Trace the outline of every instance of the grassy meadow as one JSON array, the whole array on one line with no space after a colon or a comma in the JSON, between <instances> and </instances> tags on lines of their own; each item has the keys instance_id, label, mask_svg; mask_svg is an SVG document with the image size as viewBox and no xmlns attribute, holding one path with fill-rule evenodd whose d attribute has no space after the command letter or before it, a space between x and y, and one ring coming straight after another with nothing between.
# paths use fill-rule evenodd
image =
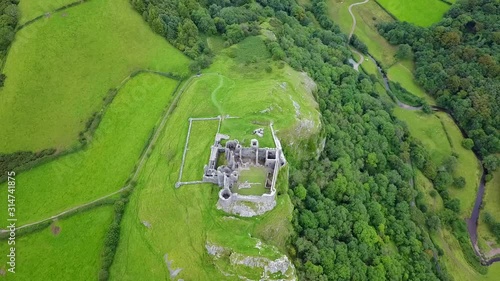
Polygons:
<instances>
[{"instance_id":1,"label":"grassy meadow","mask_svg":"<svg viewBox=\"0 0 500 281\"><path fill-rule=\"evenodd\" d=\"M188 59L159 36L154 34L140 16L132 8L128 0L93 0L41 19L18 32L9 52L4 70L7 77L5 85L0 91L1 100L0 107L0 153L9 153L20 150L36 151L47 148L67 149L77 142L78 133L83 129L89 117L101 107L103 98L110 88L116 87L132 72L139 69L148 69L186 75ZM40 2L29 2L22 5L34 4Z\"/></svg>"},{"instance_id":2,"label":"grassy meadow","mask_svg":"<svg viewBox=\"0 0 500 281\"><path fill-rule=\"evenodd\" d=\"M436 114L442 123L451 141L450 145L451 145L452 152L456 154L458 159L457 167L454 176L463 176L466 180L466 184L464 188L460 189L453 187L449 187L448 190L451 196L460 199L462 217L469 217L473 207L481 175L481 165L472 151L466 149L461 145L463 137L458 127L450 116L443 112L438 112Z\"/></svg>"},{"instance_id":3,"label":"grassy meadow","mask_svg":"<svg viewBox=\"0 0 500 281\"><path fill-rule=\"evenodd\" d=\"M463 189L458 189L452 186L447 189L452 197L460 199L461 205L461 216L464 218L470 216L470 212L473 206L481 174L480 165L473 152L462 147L461 142L463 138L458 127L447 114L440 112L434 114L428 115L418 111L410 111L399 108L395 108L394 113L397 118L406 122L412 136L420 140L426 149L430 154L434 162L439 165L448 157L455 153L458 157L458 162L454 177L463 176L466 180L466 185Z\"/></svg>"},{"instance_id":4,"label":"grassy meadow","mask_svg":"<svg viewBox=\"0 0 500 281\"><path fill-rule=\"evenodd\" d=\"M16 238L16 274L7 273L4 277L0 273L0 280L96 280L100 267L100 257L104 242L104 237L113 217L113 206L105 206L78 214L71 217L55 222L49 227L37 232ZM7 253L8 246L5 240L0 240L0 249L2 253ZM0 269L5 267L7 258L3 254L0 258L1 264Z\"/></svg>"},{"instance_id":5,"label":"grassy meadow","mask_svg":"<svg viewBox=\"0 0 500 281\"><path fill-rule=\"evenodd\" d=\"M493 179L486 183L485 193L483 201L483 205L484 207L481 212L478 224L478 238L481 243L479 245L486 255L492 248L500 248L500 243L498 242L489 228L483 221L484 214L487 212L491 214L498 221L500 217L500 170L493 173Z\"/></svg>"},{"instance_id":6,"label":"grassy meadow","mask_svg":"<svg viewBox=\"0 0 500 281\"><path fill-rule=\"evenodd\" d=\"M402 0L398 1L388 0L377 0L375 1L387 10L399 20L409 22L421 26L429 26L439 21L447 10L449 9L450 5L438 0Z\"/></svg>"},{"instance_id":7,"label":"grassy meadow","mask_svg":"<svg viewBox=\"0 0 500 281\"><path fill-rule=\"evenodd\" d=\"M77 0L53 0L49 1L37 0L23 0L19 2L20 13L19 24L22 24L39 16L50 12L55 10L59 8L75 2L80 2Z\"/></svg>"},{"instance_id":8,"label":"grassy meadow","mask_svg":"<svg viewBox=\"0 0 500 281\"><path fill-rule=\"evenodd\" d=\"M436 103L433 97L427 94L417 83L414 78L413 73L414 65L413 61L402 61L404 62L399 62L390 67L387 72L387 76L391 81L400 83L405 89L414 95L424 99L429 105L435 105Z\"/></svg>"},{"instance_id":9,"label":"grassy meadow","mask_svg":"<svg viewBox=\"0 0 500 281\"><path fill-rule=\"evenodd\" d=\"M221 271L230 274L238 273L255 278L260 270L241 266L231 266L227 259L215 259L206 252L206 242L222 246L244 255L258 255L257 243L261 240L263 248L260 255L271 259L282 255L291 226L290 222L292 207L286 192L278 198L276 208L265 215L253 218L241 218L229 215L216 209L219 188L209 184L187 185L175 188L188 125L187 118L216 116L220 114L240 117L238 130L247 132L262 127L261 123L273 121L284 146L293 147L301 139L319 133L319 115L312 97L308 92L304 77L287 66L280 70L272 60L271 62L260 37L251 37L237 45L222 51L211 67L203 72L202 76L194 78L167 122L164 130L142 172L122 222L122 234L116 258L111 270L111 280L154 280L169 279L164 259L166 254L173 268L183 268L177 277L186 280L235 280L236 276L225 276ZM203 166L208 158L209 148L213 141L213 131L211 127L203 134L192 134L190 138L190 151L195 151L199 155L191 165ZM184 173L188 179L202 179L198 168L185 169ZM287 175L282 169L279 175L279 190L286 191ZM225 125L230 119L223 122L221 132L234 136L232 129ZM296 116L293 100L300 105L300 116ZM314 123L310 128L303 127L307 119ZM241 52L249 46L258 46L250 52ZM272 73L266 73L265 68L268 64L273 67ZM149 228L144 226L144 222L151 224ZM246 61L255 59L256 63Z\"/></svg>"},{"instance_id":10,"label":"grassy meadow","mask_svg":"<svg viewBox=\"0 0 500 281\"><path fill-rule=\"evenodd\" d=\"M71 207L88 202L110 193L118 190L122 187L132 171L156 123L159 119L164 109L171 99L178 82L155 74L140 74L127 82L117 95L105 113L94 135L93 139L85 149L69 154L20 174L15 178L19 187L16 191L16 197L22 204L17 205L18 223L22 224L39 220L56 214ZM5 202L7 197L6 182L0 186L0 199ZM5 219L7 214L2 212L0 218Z\"/></svg>"},{"instance_id":11,"label":"grassy meadow","mask_svg":"<svg viewBox=\"0 0 500 281\"><path fill-rule=\"evenodd\" d=\"M500 275L500 263L495 263L488 267L488 272L485 276L478 273L469 265L464 256L458 241L456 239L448 230L443 229L431 236L433 240L442 250L443 248L444 255L440 256L440 260L444 260L448 273L453 277L455 281L496 281Z\"/></svg>"}]
</instances>

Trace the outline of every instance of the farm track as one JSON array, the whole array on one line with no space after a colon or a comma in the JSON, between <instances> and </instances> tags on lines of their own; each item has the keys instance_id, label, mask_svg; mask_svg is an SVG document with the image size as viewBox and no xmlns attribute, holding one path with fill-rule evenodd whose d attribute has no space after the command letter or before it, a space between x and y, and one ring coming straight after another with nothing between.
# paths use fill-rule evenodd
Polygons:
<instances>
[{"instance_id":1,"label":"farm track","mask_svg":"<svg viewBox=\"0 0 500 281\"><path fill-rule=\"evenodd\" d=\"M370 0L364 0L366 1L351 4L348 8L348 10L353 20L353 22L350 33L348 37L348 40L349 42L353 34L357 24L356 19L353 13L352 12L352 8L355 6L364 4L368 2ZM353 63L353 68L357 71L359 71L359 65L361 65L363 63L364 59L364 55L353 48L352 51L360 56L360 58L358 62L354 64Z\"/></svg>"},{"instance_id":2,"label":"farm track","mask_svg":"<svg viewBox=\"0 0 500 281\"><path fill-rule=\"evenodd\" d=\"M170 115L175 108L179 99L186 89L191 84L193 79L196 76L191 76L180 89L178 89L173 100L172 101L162 117L160 123L156 129L147 147L142 154L133 175L130 179L130 183L136 181L138 176L142 170L144 164L148 158L149 153L155 144L159 136L162 131L164 126ZM53 216L34 222L17 227L16 230L17 230L36 225L52 220L55 220L64 215L72 212L76 212L90 205L106 199L110 197L133 187L129 184L114 192L94 200L71 208ZM121 84L125 83L131 78L129 75ZM1 234L9 231L5 229L1 229L0 232ZM144 70L145 73L150 71Z\"/></svg>"}]
</instances>

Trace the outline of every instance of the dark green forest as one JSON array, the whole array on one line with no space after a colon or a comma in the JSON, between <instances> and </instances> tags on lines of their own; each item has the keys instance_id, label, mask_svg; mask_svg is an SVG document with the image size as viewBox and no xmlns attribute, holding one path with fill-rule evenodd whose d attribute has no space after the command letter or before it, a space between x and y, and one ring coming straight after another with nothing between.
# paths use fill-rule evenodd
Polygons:
<instances>
[{"instance_id":1,"label":"dark green forest","mask_svg":"<svg viewBox=\"0 0 500 281\"><path fill-rule=\"evenodd\" d=\"M422 28L406 23L387 23L379 26L379 32L392 44L409 44L413 51L416 64L416 78L418 83L429 93L435 97L438 105L449 110L454 118L474 142L474 148L483 158L483 162L486 169L491 171L496 169L500 160L494 155L500 152L500 85L500 2L493 0L468 0L458 2L450 8L441 21L428 28Z\"/></svg>"}]
</instances>

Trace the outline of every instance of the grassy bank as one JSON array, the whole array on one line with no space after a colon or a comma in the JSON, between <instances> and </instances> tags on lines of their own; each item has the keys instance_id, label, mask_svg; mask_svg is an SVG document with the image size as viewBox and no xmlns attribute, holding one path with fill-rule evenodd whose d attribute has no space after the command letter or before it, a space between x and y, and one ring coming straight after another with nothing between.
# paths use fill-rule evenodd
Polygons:
<instances>
[{"instance_id":1,"label":"grassy bank","mask_svg":"<svg viewBox=\"0 0 500 281\"><path fill-rule=\"evenodd\" d=\"M421 26L429 26L439 21L447 10L449 9L450 5L438 0L424 0L402 1L380 0L376 0L380 5L399 20L402 21L406 21Z\"/></svg>"},{"instance_id":2,"label":"grassy bank","mask_svg":"<svg viewBox=\"0 0 500 281\"><path fill-rule=\"evenodd\" d=\"M294 146L299 148L298 141L318 132L319 115L312 97L307 91L307 84L301 74L291 70L287 65L282 69L268 59L268 54L258 37L247 39L239 45L223 51L214 64L199 77L195 78L180 100L177 107L166 123L165 129L143 170L122 222L122 233L115 261L111 269L111 280L133 280L142 279L153 280L168 279L169 272L165 268L165 254L171 262L171 267L183 269L177 277L186 280L231 280L238 277L223 274L238 274L255 278L261 269L230 265L229 260L212 258L207 252L205 243L211 243L244 255L259 255L259 250L255 248L260 238L263 248L260 256L271 258L282 255L290 229L291 205L287 194L279 195L276 209L262 216L254 218L241 218L228 215L216 209L219 188L209 184L187 185L175 189L183 149L188 127L188 118L216 116L220 114L240 117L238 130L233 130L224 120L220 131L235 137L243 131L247 133L259 127L265 127L265 134L271 133L264 124L272 120L284 145L289 148ZM215 132L211 126L206 131L195 129L199 133L190 135L190 151L199 156L190 160L189 168L183 171L187 179L201 179L200 168L206 163ZM287 189L287 175L281 169L279 184L282 191ZM293 101L300 105L300 116L296 117L296 110ZM310 120L314 126L305 128L306 120ZM272 66L272 73L266 73L266 66ZM261 46L247 52L249 46ZM250 63L255 58L258 63Z\"/></svg>"},{"instance_id":3,"label":"grassy bank","mask_svg":"<svg viewBox=\"0 0 500 281\"><path fill-rule=\"evenodd\" d=\"M141 74L127 82L117 95L106 112L89 145L83 150L63 156L55 160L32 169L18 175L16 181L19 187L16 192L16 199L23 203L17 206L19 224L36 221L55 214L74 206L91 201L121 188L134 168L143 148L163 110L172 98L172 94L178 82L155 74ZM7 189L5 183L0 186L0 199L6 201L7 195ZM5 218L7 214L1 212L0 217Z\"/></svg>"},{"instance_id":4,"label":"grassy bank","mask_svg":"<svg viewBox=\"0 0 500 281\"><path fill-rule=\"evenodd\" d=\"M4 71L7 76L6 84L0 91L1 100L0 107L0 152L9 153L20 150L28 150L35 151L50 147L65 149L76 143L79 132L83 130L88 119L102 104L102 99L110 88L115 87L134 70L146 68L160 71L186 74L188 59L159 36L155 35L132 8L127 0L93 0L41 19L18 32L8 55ZM27 7L37 7L39 1L23 3Z\"/></svg>"},{"instance_id":5,"label":"grassy bank","mask_svg":"<svg viewBox=\"0 0 500 281\"><path fill-rule=\"evenodd\" d=\"M38 232L17 238L16 243L16 274L8 273L4 276L0 275L0 280L96 280L99 269L100 255L103 244L103 239L113 214L112 207L108 206L78 214L73 217L54 222L51 226ZM1 240L0 245L1 253L8 253L7 240ZM6 256L1 255L2 267L6 264Z\"/></svg>"}]
</instances>

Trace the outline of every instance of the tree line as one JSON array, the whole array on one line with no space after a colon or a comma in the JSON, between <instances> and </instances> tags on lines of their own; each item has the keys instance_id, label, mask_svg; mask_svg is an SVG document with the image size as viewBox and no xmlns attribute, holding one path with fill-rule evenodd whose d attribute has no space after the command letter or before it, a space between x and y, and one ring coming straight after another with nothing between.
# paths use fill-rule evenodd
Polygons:
<instances>
[{"instance_id":1,"label":"tree line","mask_svg":"<svg viewBox=\"0 0 500 281\"><path fill-rule=\"evenodd\" d=\"M416 65L415 79L426 91L435 97L438 105L450 111L460 127L464 129L473 141L473 147L483 158L483 164L487 170L494 171L500 164L500 159L496 156L500 151L500 87L500 2L492 0L461 0L452 6L441 21L428 28L418 27L405 22L384 23L378 26L380 32L391 44L410 45L413 52Z\"/></svg>"}]
</instances>

